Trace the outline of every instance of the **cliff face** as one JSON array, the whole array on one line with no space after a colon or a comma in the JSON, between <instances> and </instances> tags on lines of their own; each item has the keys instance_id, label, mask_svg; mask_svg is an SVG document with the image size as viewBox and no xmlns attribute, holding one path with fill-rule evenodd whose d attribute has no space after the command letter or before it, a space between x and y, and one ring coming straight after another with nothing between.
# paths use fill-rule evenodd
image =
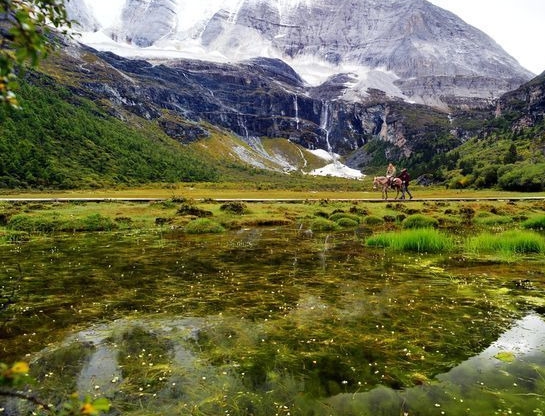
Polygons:
<instances>
[{"instance_id":1,"label":"cliff face","mask_svg":"<svg viewBox=\"0 0 545 416\"><path fill-rule=\"evenodd\" d=\"M187 14L196 8L186 0L125 0L115 24L103 28L83 0L72 0L71 9L76 16L84 16L82 30L101 31L117 42L117 47L129 44L134 47L153 47L149 49L132 49L126 54L153 53L155 58L171 56L176 51L182 53L200 47L204 61L215 58L231 61L256 57L278 58L290 63L314 61L328 64L330 70L343 74L351 74L351 81L344 86L357 92L350 95L350 101L368 100L368 88L380 89L388 94L412 101L442 107L455 106L462 100L465 105L479 105L517 87L532 78L532 74L523 68L487 35L464 22L456 16L423 0L245 0L225 3L223 9L214 10L209 1L202 4L203 11L189 24ZM368 76L372 70L388 74L388 79Z\"/></svg>"},{"instance_id":2,"label":"cliff face","mask_svg":"<svg viewBox=\"0 0 545 416\"><path fill-rule=\"evenodd\" d=\"M496 111L496 117L506 117L511 120L511 129L514 131L519 131L525 128L535 127L543 122L545 117L545 72L539 76L515 90L505 94L498 100Z\"/></svg>"},{"instance_id":3,"label":"cliff face","mask_svg":"<svg viewBox=\"0 0 545 416\"><path fill-rule=\"evenodd\" d=\"M371 91L369 101L357 103L330 99L330 95L342 87L343 79L334 79L319 88L308 87L291 68L281 61L261 58L234 64L220 64L208 62L183 60L152 63L140 60L125 59L108 52L98 52L88 48L72 45L65 48L65 55L54 58L57 62L53 72L58 80L70 80L69 87L79 94L97 101L110 103L111 111L115 114L118 107L147 119L157 120L158 124L168 135L182 142L194 141L208 134L197 122L205 121L232 131L250 143L261 137L283 137L310 149L323 149L346 155L360 149L371 137L378 137L394 146L392 157L409 156L423 142L432 141L439 136L448 134L449 124L447 115L431 108L389 99L380 91ZM360 168L360 160L356 158L351 166ZM425 118L414 116L421 111Z\"/></svg>"}]
</instances>

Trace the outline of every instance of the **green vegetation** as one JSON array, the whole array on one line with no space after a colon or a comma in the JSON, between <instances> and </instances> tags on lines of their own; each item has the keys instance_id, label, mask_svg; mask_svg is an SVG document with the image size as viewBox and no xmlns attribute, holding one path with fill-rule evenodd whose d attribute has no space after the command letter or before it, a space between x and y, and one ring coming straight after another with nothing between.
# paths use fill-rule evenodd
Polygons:
<instances>
[{"instance_id":1,"label":"green vegetation","mask_svg":"<svg viewBox=\"0 0 545 416\"><path fill-rule=\"evenodd\" d=\"M428 228L424 229L407 230L400 232L379 234L368 238L365 244L371 247L381 247L390 248L397 251L412 251L420 253L433 253L446 252L454 247L453 241L447 236L434 229Z\"/></svg>"},{"instance_id":2,"label":"green vegetation","mask_svg":"<svg viewBox=\"0 0 545 416\"><path fill-rule=\"evenodd\" d=\"M14 111L5 107L0 109L0 188L54 188L58 189L93 188L159 182L211 181L217 180L217 172L193 151L170 139L148 122L141 128L132 126L130 122L123 122L108 115L89 100L78 98L68 90L50 86L37 86L23 83L19 96L26 101L22 110Z\"/></svg>"},{"instance_id":3,"label":"green vegetation","mask_svg":"<svg viewBox=\"0 0 545 416\"><path fill-rule=\"evenodd\" d=\"M407 229L424 228L437 228L439 223L438 220L430 216L426 216L422 214L413 214L404 219L402 223L403 228Z\"/></svg>"},{"instance_id":4,"label":"green vegetation","mask_svg":"<svg viewBox=\"0 0 545 416\"><path fill-rule=\"evenodd\" d=\"M24 65L29 64L34 67L38 65L39 61L47 54L54 44L52 34L52 26L66 34L71 22L68 18L63 0L40 0L10 1L2 0L0 4L1 27L0 70L0 102L14 108L18 108L18 100L14 92L17 87L17 77Z\"/></svg>"},{"instance_id":5,"label":"green vegetation","mask_svg":"<svg viewBox=\"0 0 545 416\"><path fill-rule=\"evenodd\" d=\"M218 233L224 232L225 228L218 223L214 221L207 218L200 218L190 222L186 225L184 229L186 233L193 234Z\"/></svg>"},{"instance_id":6,"label":"green vegetation","mask_svg":"<svg viewBox=\"0 0 545 416\"><path fill-rule=\"evenodd\" d=\"M311 221L310 228L313 231L323 232L324 231L334 231L339 229L341 227L334 221L330 220L326 218L318 217Z\"/></svg>"},{"instance_id":7,"label":"green vegetation","mask_svg":"<svg viewBox=\"0 0 545 416\"><path fill-rule=\"evenodd\" d=\"M492 252L496 253L513 254L538 254L545 253L545 238L540 234L530 231L513 231L513 230L497 234L484 233L469 239L466 245L469 251L477 253L488 253Z\"/></svg>"},{"instance_id":8,"label":"green vegetation","mask_svg":"<svg viewBox=\"0 0 545 416\"><path fill-rule=\"evenodd\" d=\"M541 215L537 216L534 216L522 222L522 227L529 229L544 230L545 228L545 215Z\"/></svg>"},{"instance_id":9,"label":"green vegetation","mask_svg":"<svg viewBox=\"0 0 545 416\"><path fill-rule=\"evenodd\" d=\"M542 151L545 141L545 121L532 128L526 128L513 133L510 128L512 122L507 114L503 124L496 124L494 133L489 135L485 138L475 137L444 154L435 157L436 161L442 161L438 167L441 171L438 176L444 178L448 187L453 189L476 188L498 188L504 190L532 192L539 192L545 190L545 156Z\"/></svg>"}]
</instances>

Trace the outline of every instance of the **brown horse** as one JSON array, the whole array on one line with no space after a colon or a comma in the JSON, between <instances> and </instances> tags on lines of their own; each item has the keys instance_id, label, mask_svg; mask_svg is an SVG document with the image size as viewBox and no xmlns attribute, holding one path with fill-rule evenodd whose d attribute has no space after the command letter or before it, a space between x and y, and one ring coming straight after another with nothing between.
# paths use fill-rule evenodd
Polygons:
<instances>
[{"instance_id":1,"label":"brown horse","mask_svg":"<svg viewBox=\"0 0 545 416\"><path fill-rule=\"evenodd\" d=\"M397 199L402 188L402 183L401 179L397 178L392 178L390 184L388 184L388 178L384 176L377 176L379 177L374 177L373 182L373 189L378 189L376 188L381 187L382 193L382 198L386 200L388 199L388 188L390 187L396 190L396 195L395 199Z\"/></svg>"}]
</instances>

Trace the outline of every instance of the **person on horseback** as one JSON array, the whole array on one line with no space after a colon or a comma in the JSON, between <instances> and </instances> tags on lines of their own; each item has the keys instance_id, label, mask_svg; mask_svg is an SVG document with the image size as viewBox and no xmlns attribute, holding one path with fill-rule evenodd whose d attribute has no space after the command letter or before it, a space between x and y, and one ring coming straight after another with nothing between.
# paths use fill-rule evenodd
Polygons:
<instances>
[{"instance_id":1,"label":"person on horseback","mask_svg":"<svg viewBox=\"0 0 545 416\"><path fill-rule=\"evenodd\" d=\"M405 193L409 194L410 199L414 199L409 189L410 176L406 168L403 168L399 176L397 177L402 181L401 192L402 190L402 195L400 199L405 199Z\"/></svg>"},{"instance_id":2,"label":"person on horseback","mask_svg":"<svg viewBox=\"0 0 545 416\"><path fill-rule=\"evenodd\" d=\"M391 163L389 163L386 172L386 177L388 180L388 186L391 187L393 178L396 177L396 167Z\"/></svg>"}]
</instances>

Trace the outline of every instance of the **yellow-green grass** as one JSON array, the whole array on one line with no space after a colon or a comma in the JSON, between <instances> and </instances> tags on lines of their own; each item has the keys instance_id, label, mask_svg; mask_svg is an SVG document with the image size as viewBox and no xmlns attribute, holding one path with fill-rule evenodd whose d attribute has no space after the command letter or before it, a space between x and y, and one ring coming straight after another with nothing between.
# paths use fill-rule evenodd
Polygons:
<instances>
[{"instance_id":1,"label":"yellow-green grass","mask_svg":"<svg viewBox=\"0 0 545 416\"><path fill-rule=\"evenodd\" d=\"M245 182L156 184L140 187L130 187L102 189L58 190L39 191L5 190L0 191L0 199L4 198L159 198L164 199L175 198L204 199L208 198L219 199L343 199L351 200L364 199L382 200L380 191L372 189L372 178L366 178L362 180L345 180L330 178L312 178L312 181L301 183L298 189L285 189L275 182L261 183ZM527 193L490 190L455 190L442 187L426 187L412 186L412 192L416 200L424 199L463 198L477 199L496 198L500 199L545 197L545 193ZM403 201L409 205L418 201ZM389 202L393 202L393 198L389 198Z\"/></svg>"},{"instance_id":2,"label":"yellow-green grass","mask_svg":"<svg viewBox=\"0 0 545 416\"><path fill-rule=\"evenodd\" d=\"M473 222L467 219L465 212L508 212L510 217L520 219L501 225L504 230L520 227L521 219L543 216L545 211L545 203L541 201L430 202L422 201L380 203L359 201L339 201L320 199L295 202L246 202L242 213L223 208L224 203L209 199L200 200L175 198L162 201L138 202L109 201L103 202L0 202L0 233L8 240L25 238L18 232L92 231L97 222L104 224L115 224L115 229L142 229L155 230L164 227L171 229L182 229L191 221L201 216L207 216L227 229L260 226L286 226L299 229L313 229L312 224L316 218L348 218L378 232L402 230L403 221L416 215L439 219L438 229L447 229L471 227ZM196 210L180 209L189 205ZM29 229L28 224L38 224ZM79 228L82 222L88 226ZM488 226L478 224L481 228Z\"/></svg>"}]
</instances>

